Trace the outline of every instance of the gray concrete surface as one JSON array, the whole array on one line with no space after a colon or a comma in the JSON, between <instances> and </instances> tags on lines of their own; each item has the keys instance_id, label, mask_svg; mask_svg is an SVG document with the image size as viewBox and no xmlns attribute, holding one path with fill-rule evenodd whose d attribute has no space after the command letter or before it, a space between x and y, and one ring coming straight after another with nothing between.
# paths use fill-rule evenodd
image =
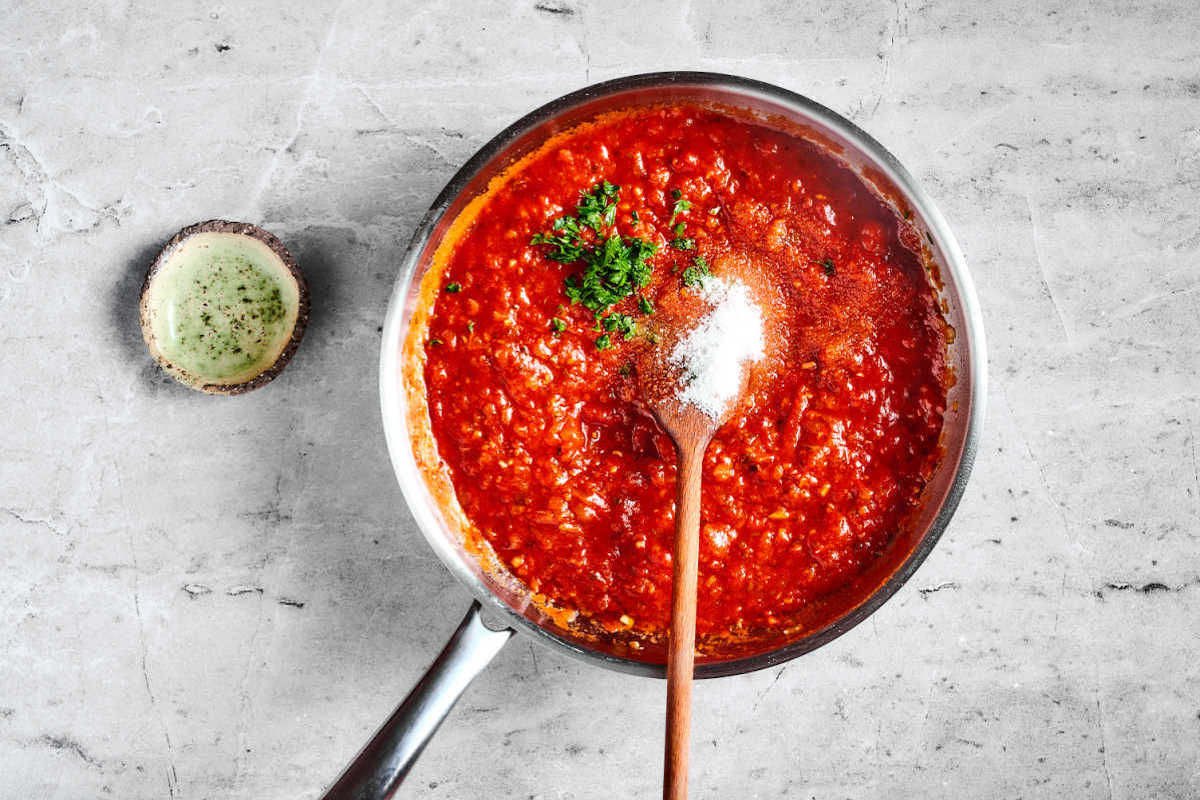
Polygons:
<instances>
[{"instance_id":1,"label":"gray concrete surface","mask_svg":"<svg viewBox=\"0 0 1200 800\"><path fill-rule=\"evenodd\" d=\"M975 476L953 527L910 585L866 624L825 648L779 669L700 685L696 695L695 798L1183 798L1200 796L1200 486L1196 450L1200 353L1200 7L1193 3L695 2L683 6L574 0L496 4L117 3L10 3L0 25L0 722L0 796L18 798L314 798L431 660L469 602L416 533L388 468L375 397L378 332L398 258L418 218L453 171L496 131L542 102L598 79L663 68L711 69L761 78L808 95L859 122L908 164L949 217L975 273L990 337L992 384L988 425ZM517 639L475 685L425 754L402 797L652 798L659 791L662 684L591 669ZM285 239L311 277L315 304L307 339L280 381L241 399L210 398L177 387L149 362L135 323L136 290L152 252L182 225L217 216L259 222Z\"/></svg>"}]
</instances>

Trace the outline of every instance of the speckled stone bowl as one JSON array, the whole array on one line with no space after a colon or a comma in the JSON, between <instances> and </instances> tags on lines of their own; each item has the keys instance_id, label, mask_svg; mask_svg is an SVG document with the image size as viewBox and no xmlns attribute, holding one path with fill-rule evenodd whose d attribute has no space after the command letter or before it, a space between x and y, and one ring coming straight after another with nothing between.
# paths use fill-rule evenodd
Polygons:
<instances>
[{"instance_id":1,"label":"speckled stone bowl","mask_svg":"<svg viewBox=\"0 0 1200 800\"><path fill-rule=\"evenodd\" d=\"M305 278L287 248L273 235L255 225L212 219L183 229L165 245L150 266L141 291L139 307L142 333L152 356L166 371L183 384L206 393L233 395L253 390L273 380L289 362L303 337L309 314L309 292Z\"/></svg>"}]
</instances>

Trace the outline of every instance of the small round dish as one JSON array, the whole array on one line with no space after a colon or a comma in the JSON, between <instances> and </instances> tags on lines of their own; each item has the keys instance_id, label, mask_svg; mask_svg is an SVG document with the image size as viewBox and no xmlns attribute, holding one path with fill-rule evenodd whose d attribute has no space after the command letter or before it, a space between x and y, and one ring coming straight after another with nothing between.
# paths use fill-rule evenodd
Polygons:
<instances>
[{"instance_id":1,"label":"small round dish","mask_svg":"<svg viewBox=\"0 0 1200 800\"><path fill-rule=\"evenodd\" d=\"M183 229L168 242L150 266L141 291L139 307L142 333L152 356L174 378L190 388L207 393L233 395L253 390L273 380L289 362L303 337L309 314L309 292L305 278L290 253L275 235L251 224L212 219Z\"/></svg>"}]
</instances>

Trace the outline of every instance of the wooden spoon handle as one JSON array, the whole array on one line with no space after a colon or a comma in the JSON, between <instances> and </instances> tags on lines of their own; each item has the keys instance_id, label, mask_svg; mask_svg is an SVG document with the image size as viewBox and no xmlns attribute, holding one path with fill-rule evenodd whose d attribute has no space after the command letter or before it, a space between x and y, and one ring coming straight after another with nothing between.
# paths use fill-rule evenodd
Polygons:
<instances>
[{"instance_id":1,"label":"wooden spoon handle","mask_svg":"<svg viewBox=\"0 0 1200 800\"><path fill-rule=\"evenodd\" d=\"M673 564L672 618L668 653L666 734L663 800L686 800L688 783L691 701L695 648L698 560L702 464L706 441L687 447L680 446L675 519L676 525Z\"/></svg>"}]
</instances>

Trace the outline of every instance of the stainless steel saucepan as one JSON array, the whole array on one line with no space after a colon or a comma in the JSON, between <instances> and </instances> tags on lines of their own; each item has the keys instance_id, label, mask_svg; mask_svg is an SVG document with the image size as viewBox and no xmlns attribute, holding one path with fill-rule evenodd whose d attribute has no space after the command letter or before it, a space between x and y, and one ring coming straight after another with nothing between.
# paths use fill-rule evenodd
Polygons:
<instances>
[{"instance_id":1,"label":"stainless steel saucepan","mask_svg":"<svg viewBox=\"0 0 1200 800\"><path fill-rule=\"evenodd\" d=\"M951 231L927 195L889 152L849 121L809 99L773 85L728 75L688 71L638 75L602 83L568 94L528 114L492 139L457 172L419 224L400 268L383 329L380 368L382 415L390 455L401 489L420 530L446 567L474 593L476 599L457 631L417 685L327 793L327 800L388 798L395 791L433 733L471 681L515 633L559 652L606 668L643 676L664 677L664 665L624 657L595 641L573 637L550 620L516 588L482 569L477 559L462 548L462 536L435 501L415 459L404 382L404 346L417 302L420 282L449 227L470 200L484 191L492 178L553 135L604 112L631 107L684 102L744 111L818 142L857 173L889 203L911 211L914 224L927 234L948 321L955 331L949 359L958 379L950 391L943 433L944 457L925 491L918 515L852 591L822 601L822 621L805 636L731 659L697 663L697 678L728 676L777 665L823 645L860 623L896 592L924 560L948 524L967 482L984 414L986 366L981 316L969 273Z\"/></svg>"}]
</instances>

